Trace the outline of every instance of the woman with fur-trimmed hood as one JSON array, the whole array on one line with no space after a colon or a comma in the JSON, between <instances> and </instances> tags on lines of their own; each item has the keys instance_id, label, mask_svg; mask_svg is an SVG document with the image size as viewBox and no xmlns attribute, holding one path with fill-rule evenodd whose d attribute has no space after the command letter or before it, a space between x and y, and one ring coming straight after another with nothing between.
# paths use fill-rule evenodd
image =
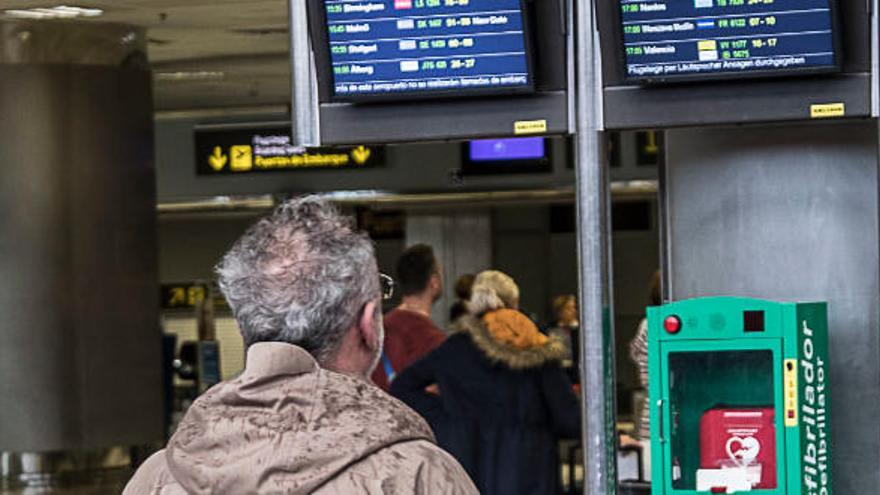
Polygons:
<instances>
[{"instance_id":1,"label":"woman with fur-trimmed hood","mask_svg":"<svg viewBox=\"0 0 880 495\"><path fill-rule=\"evenodd\" d=\"M542 334L531 320L518 311L519 289L511 277L499 271L484 271L476 277L468 305L469 313L454 324L451 335L441 346L400 374L392 384L391 392L424 416L433 428L439 445L453 455L463 465L483 495L559 494L558 439L577 438L580 432L579 408L570 381L560 366L567 353L560 340Z\"/></svg>"}]
</instances>

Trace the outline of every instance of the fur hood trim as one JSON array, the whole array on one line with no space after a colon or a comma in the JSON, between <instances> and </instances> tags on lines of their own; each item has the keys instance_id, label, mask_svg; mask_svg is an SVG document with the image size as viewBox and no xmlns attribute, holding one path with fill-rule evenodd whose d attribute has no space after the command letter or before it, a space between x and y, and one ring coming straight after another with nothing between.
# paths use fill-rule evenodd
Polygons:
<instances>
[{"instance_id":1,"label":"fur hood trim","mask_svg":"<svg viewBox=\"0 0 880 495\"><path fill-rule=\"evenodd\" d=\"M472 315L465 315L458 319L451 328L452 333L466 333L471 337L474 343L492 362L504 364L515 370L522 370L540 367L549 362L554 361L561 362L566 356L566 351L563 342L557 336L550 336L546 344L542 346L523 349L500 343L493 339L482 321Z\"/></svg>"}]
</instances>

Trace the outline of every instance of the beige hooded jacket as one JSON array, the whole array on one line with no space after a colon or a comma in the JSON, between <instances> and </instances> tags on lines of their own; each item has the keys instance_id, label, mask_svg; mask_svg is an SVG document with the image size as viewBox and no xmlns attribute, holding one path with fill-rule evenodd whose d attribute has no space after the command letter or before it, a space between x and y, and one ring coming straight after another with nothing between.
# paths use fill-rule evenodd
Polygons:
<instances>
[{"instance_id":1,"label":"beige hooded jacket","mask_svg":"<svg viewBox=\"0 0 880 495\"><path fill-rule=\"evenodd\" d=\"M430 429L420 416L376 387L359 379L321 369L311 355L299 347L281 343L258 343L249 348L245 372L236 378L213 387L192 405L166 449L151 456L141 467L126 487L124 494L238 494L265 493L354 495L359 494L474 494L478 492L462 467L448 454L435 445Z\"/></svg>"}]
</instances>

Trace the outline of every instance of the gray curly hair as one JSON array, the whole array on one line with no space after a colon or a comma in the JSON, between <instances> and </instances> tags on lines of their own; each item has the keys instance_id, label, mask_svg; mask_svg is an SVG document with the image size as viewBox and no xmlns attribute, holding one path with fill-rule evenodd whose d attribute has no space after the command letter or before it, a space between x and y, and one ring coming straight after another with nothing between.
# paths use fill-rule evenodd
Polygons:
<instances>
[{"instance_id":1,"label":"gray curly hair","mask_svg":"<svg viewBox=\"0 0 880 495\"><path fill-rule=\"evenodd\" d=\"M301 346L321 362L332 356L338 348L345 334L359 316L366 303L380 300L379 279L373 244L365 234L356 231L350 218L341 215L335 207L313 195L288 201L277 207L273 213L251 226L226 254L216 268L220 287L240 327L246 346L259 342L284 342Z\"/></svg>"}]
</instances>

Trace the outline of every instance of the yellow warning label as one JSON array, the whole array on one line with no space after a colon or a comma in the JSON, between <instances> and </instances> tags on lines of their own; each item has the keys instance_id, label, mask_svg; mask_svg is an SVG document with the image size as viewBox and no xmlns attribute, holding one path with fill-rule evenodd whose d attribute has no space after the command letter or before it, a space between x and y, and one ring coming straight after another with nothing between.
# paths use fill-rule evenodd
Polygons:
<instances>
[{"instance_id":1,"label":"yellow warning label","mask_svg":"<svg viewBox=\"0 0 880 495\"><path fill-rule=\"evenodd\" d=\"M841 117L845 116L845 103L832 103L830 104L817 104L811 105L810 110L811 118L828 118Z\"/></svg>"},{"instance_id":2,"label":"yellow warning label","mask_svg":"<svg viewBox=\"0 0 880 495\"><path fill-rule=\"evenodd\" d=\"M234 172L241 172L250 171L253 167L253 158L252 147L248 145L237 145L230 148L231 159L230 164L230 169Z\"/></svg>"},{"instance_id":3,"label":"yellow warning label","mask_svg":"<svg viewBox=\"0 0 880 495\"><path fill-rule=\"evenodd\" d=\"M547 120L533 120L531 121L517 121L514 125L514 132L516 135L531 134L538 134L547 132Z\"/></svg>"},{"instance_id":4,"label":"yellow warning label","mask_svg":"<svg viewBox=\"0 0 880 495\"><path fill-rule=\"evenodd\" d=\"M717 45L715 40L704 40L698 42L698 50L703 51L713 51L717 49Z\"/></svg>"},{"instance_id":5,"label":"yellow warning label","mask_svg":"<svg viewBox=\"0 0 880 495\"><path fill-rule=\"evenodd\" d=\"M785 405L784 414L785 414L784 423L786 427L794 427L798 425L798 365L796 359L786 359L784 362L784 401Z\"/></svg>"}]
</instances>

